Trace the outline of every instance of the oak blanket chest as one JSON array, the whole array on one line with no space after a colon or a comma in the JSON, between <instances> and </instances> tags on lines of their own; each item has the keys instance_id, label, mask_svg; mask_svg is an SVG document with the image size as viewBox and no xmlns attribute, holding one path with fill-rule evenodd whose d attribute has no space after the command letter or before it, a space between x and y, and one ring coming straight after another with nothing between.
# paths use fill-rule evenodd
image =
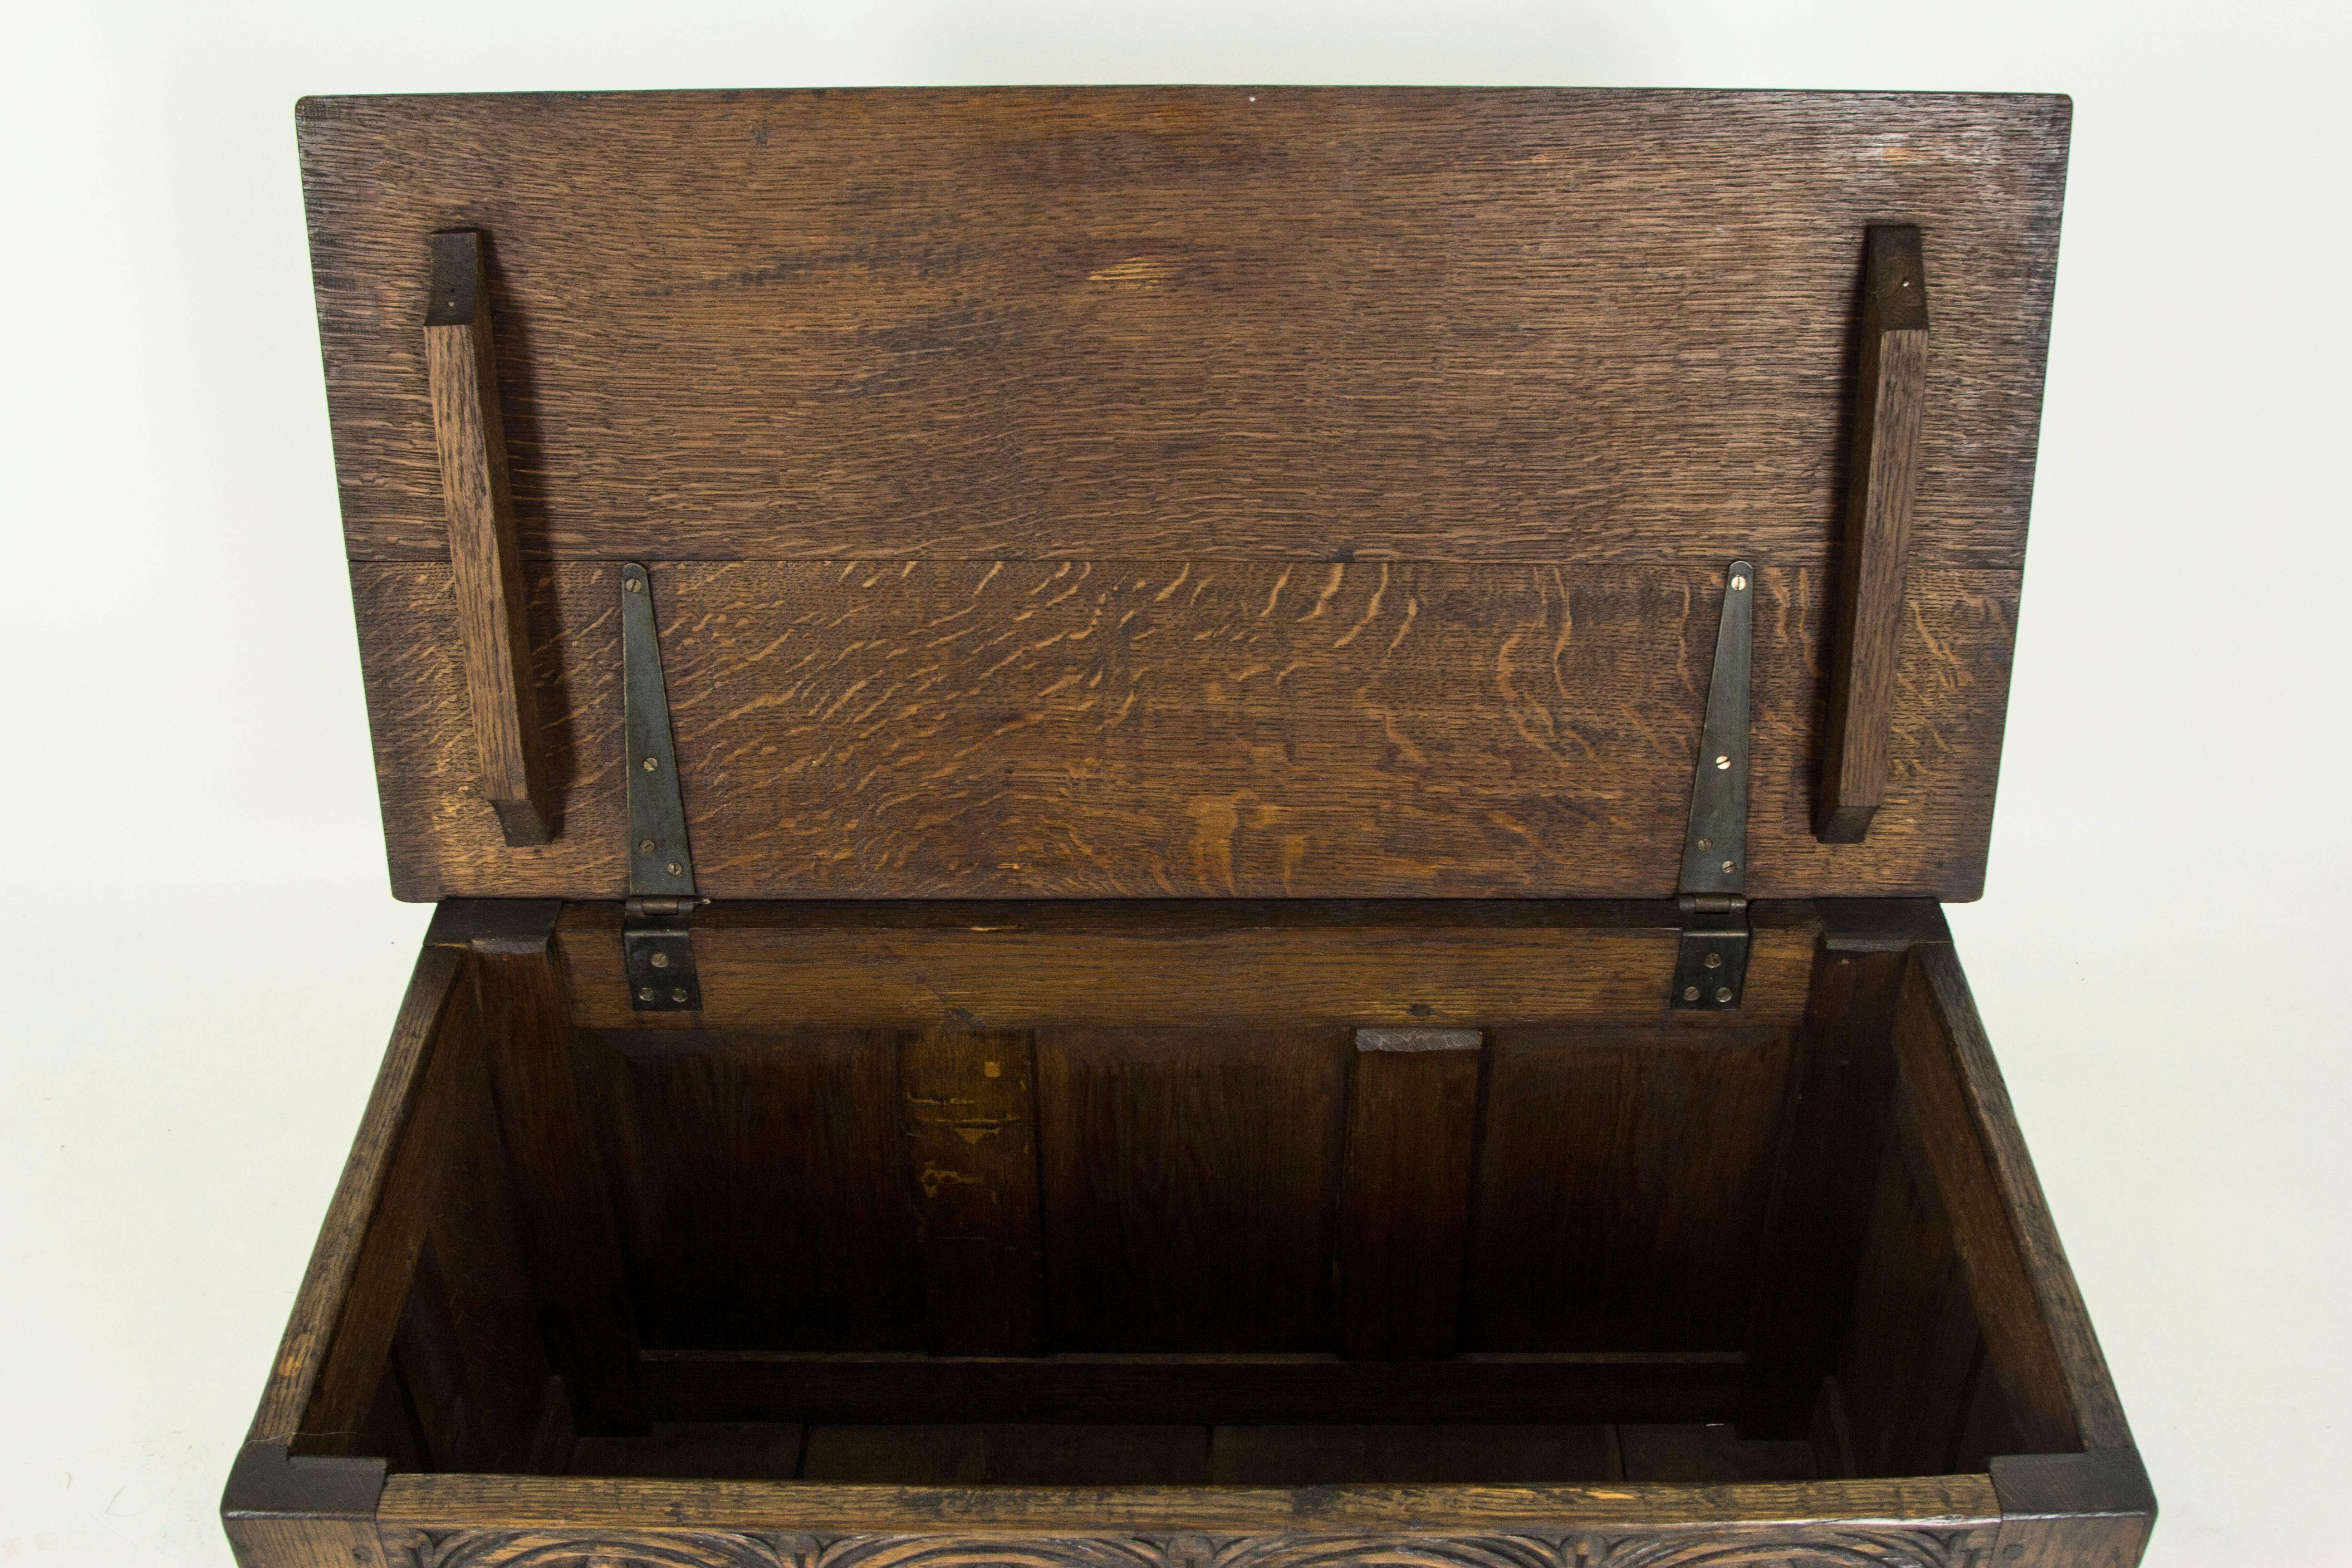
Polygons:
<instances>
[{"instance_id":1,"label":"oak blanket chest","mask_svg":"<svg viewBox=\"0 0 2352 1568\"><path fill-rule=\"evenodd\" d=\"M312 99L298 120L341 506L394 891L439 905L223 1511L246 1568L881 1568L885 1565L2120 1568L2138 1561L2155 1505L1937 907L1980 892L2018 602L2070 117L2063 98L1219 87Z\"/></svg>"}]
</instances>

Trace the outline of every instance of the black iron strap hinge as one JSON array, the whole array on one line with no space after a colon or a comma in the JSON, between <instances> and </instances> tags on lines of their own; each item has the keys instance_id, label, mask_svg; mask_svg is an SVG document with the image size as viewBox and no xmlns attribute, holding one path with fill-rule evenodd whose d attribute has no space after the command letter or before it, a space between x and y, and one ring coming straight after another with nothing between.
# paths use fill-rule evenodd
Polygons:
<instances>
[{"instance_id":1,"label":"black iron strap hinge","mask_svg":"<svg viewBox=\"0 0 2352 1568\"><path fill-rule=\"evenodd\" d=\"M642 564L624 566L620 584L625 712L625 762L629 842L627 889L622 930L625 967L634 1009L640 1011L699 1011L702 1000L689 919L701 900L698 898L672 736L650 579Z\"/></svg>"},{"instance_id":2,"label":"black iron strap hinge","mask_svg":"<svg viewBox=\"0 0 2352 1568\"><path fill-rule=\"evenodd\" d=\"M1748 800L1749 688L1755 588L1753 565L1741 560L1727 567L1715 656L1695 773L1677 899L1682 924L1669 1004L1677 1010L1736 1010L1742 999L1751 942L1745 894L1747 816Z\"/></svg>"}]
</instances>

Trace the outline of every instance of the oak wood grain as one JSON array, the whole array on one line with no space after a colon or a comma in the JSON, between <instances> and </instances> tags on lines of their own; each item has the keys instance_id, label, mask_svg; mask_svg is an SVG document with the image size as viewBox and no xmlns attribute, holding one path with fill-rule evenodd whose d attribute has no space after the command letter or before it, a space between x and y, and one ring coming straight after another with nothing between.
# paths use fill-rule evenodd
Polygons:
<instances>
[{"instance_id":1,"label":"oak wood grain","mask_svg":"<svg viewBox=\"0 0 2352 1568\"><path fill-rule=\"evenodd\" d=\"M445 949L421 952L344 1171L331 1204L248 1441L285 1443L300 1436L355 1433L363 1428L417 1250L421 1248L442 1177L444 1129L458 1124L466 1091L479 1072L479 1033L469 988L460 984L466 958Z\"/></svg>"},{"instance_id":2,"label":"oak wood grain","mask_svg":"<svg viewBox=\"0 0 2352 1568\"><path fill-rule=\"evenodd\" d=\"M642 1426L631 1378L636 1344L626 1279L602 1157L582 1101L564 984L553 940L559 906L525 900L480 900L443 904L427 939L470 949L503 1142L513 1174L517 1226L531 1258L530 1279L556 1367L562 1373L580 1425L592 1431L629 1431Z\"/></svg>"},{"instance_id":3,"label":"oak wood grain","mask_svg":"<svg viewBox=\"0 0 2352 1568\"><path fill-rule=\"evenodd\" d=\"M1810 1431L1821 1382L1838 1363L1877 1191L1887 1114L1895 1094L1894 1016L1913 940L1948 936L1934 905L1823 900L1814 905L1823 921L1805 1021L1796 1037L1788 1112L1747 1341L1754 1357L1754 1379L1740 1421L1747 1436L1794 1438Z\"/></svg>"},{"instance_id":4,"label":"oak wood grain","mask_svg":"<svg viewBox=\"0 0 2352 1568\"><path fill-rule=\"evenodd\" d=\"M437 456L467 689L480 766L478 787L496 813L508 846L545 844L551 832L543 747L511 499L482 235L457 229L431 236L432 283L424 319L431 423Z\"/></svg>"},{"instance_id":5,"label":"oak wood grain","mask_svg":"<svg viewBox=\"0 0 2352 1568\"><path fill-rule=\"evenodd\" d=\"M1929 376L1927 285L1920 232L1915 226L1875 225L1867 229L1853 418L1843 533L1837 552L1835 614L1815 822L1816 834L1827 844L1860 844L1885 799L1889 777L1888 743L1904 607Z\"/></svg>"},{"instance_id":6,"label":"oak wood grain","mask_svg":"<svg viewBox=\"0 0 2352 1568\"><path fill-rule=\"evenodd\" d=\"M1216 1424L1710 1421L1726 1419L1735 1408L1747 1362L1738 1352L1471 1355L1425 1362L1357 1362L1328 1354L1068 1353L1036 1357L937 1357L918 1353L814 1353L652 1350L645 1353L647 1400L658 1418L688 1421L812 1420L846 1423L1052 1422L1115 1423L1139 1419Z\"/></svg>"},{"instance_id":7,"label":"oak wood grain","mask_svg":"<svg viewBox=\"0 0 2352 1568\"><path fill-rule=\"evenodd\" d=\"M680 776L701 892L720 899L868 897L1667 897L1675 891L1712 647L1718 563L1706 568L1218 563L754 563L654 566ZM354 567L381 799L398 896L623 897L627 870L614 567L572 562L536 572L531 588L551 773L565 833L545 847L509 849L471 786L477 766L445 564L377 562ZM1809 819L1827 584L1768 562L1760 570L1754 658L1748 895L1974 897L1980 889L2005 705L2017 576L2008 572L1913 572L1889 743L1895 782L1864 848L1821 845Z\"/></svg>"},{"instance_id":8,"label":"oak wood grain","mask_svg":"<svg viewBox=\"0 0 2352 1568\"><path fill-rule=\"evenodd\" d=\"M1423 1538L1473 1531L1588 1529L1638 1532L1707 1526L1769 1532L1859 1521L1958 1532L1960 1546L1990 1547L2000 1519L1991 1483L1983 1476L1724 1485L1647 1484L1166 1489L903 1488L648 1479L619 1483L587 1479L469 1476L400 1476L388 1479L377 1518L387 1531L466 1528L654 1528L681 1518L704 1530L908 1531L934 1535L950 1521L956 1535L993 1538L1058 1532L1094 1536L1118 1532L1393 1532Z\"/></svg>"},{"instance_id":9,"label":"oak wood grain","mask_svg":"<svg viewBox=\"0 0 2352 1568\"><path fill-rule=\"evenodd\" d=\"M1003 1028L1061 1024L1148 1027L1178 1017L1198 1026L1259 1025L1271 1018L1335 1025L1460 1027L1500 1022L1591 1023L1670 1022L1683 1029L1795 1025L1804 1015L1817 921L1805 901L1752 904L1753 950L1742 1008L1727 1014L1667 1013L1665 984L1675 963L1676 910L1671 902L1119 900L990 901L727 904L697 914L695 941L706 999L702 1029L771 1032L783 1017L814 1026ZM618 910L608 905L569 905L558 931L574 1019L598 1030L693 1032L698 1018L633 1013L624 981Z\"/></svg>"},{"instance_id":10,"label":"oak wood grain","mask_svg":"<svg viewBox=\"0 0 2352 1568\"><path fill-rule=\"evenodd\" d=\"M1374 1423L1342 1426L1234 1426L1215 1427L1211 1450L1214 1481L1221 1486L1298 1486L1344 1484L1465 1484L1622 1480L1613 1428L1605 1425L1484 1425L1407 1426Z\"/></svg>"},{"instance_id":11,"label":"oak wood grain","mask_svg":"<svg viewBox=\"0 0 2352 1568\"><path fill-rule=\"evenodd\" d=\"M1347 1142L1341 1194L1338 1277L1339 1340L1348 1355L1369 1359L1419 1359L1449 1356L1455 1348L1468 1237L1485 1039L1476 1029L1359 1029L1350 1054Z\"/></svg>"},{"instance_id":12,"label":"oak wood grain","mask_svg":"<svg viewBox=\"0 0 2352 1568\"><path fill-rule=\"evenodd\" d=\"M1935 425L1922 456L1923 562L2012 569L2021 559L2070 113L2059 97L1201 87L335 98L305 100L297 118L347 533L354 559L442 553L420 344L383 329L417 317L419 236L460 225L492 234L516 499L526 556L599 559L837 556L1725 561L1741 553L1816 570L1827 564L1839 504L1857 251L1870 223L1919 224L1938 284Z\"/></svg>"},{"instance_id":13,"label":"oak wood grain","mask_svg":"<svg viewBox=\"0 0 2352 1568\"><path fill-rule=\"evenodd\" d=\"M1895 1038L1906 1089L1915 1105L1927 1163L1933 1172L1998 1374L2010 1398L2017 1426L2038 1452L2130 1447L2131 1435L1955 952L1948 944L1928 943L1916 948L1904 990Z\"/></svg>"},{"instance_id":14,"label":"oak wood grain","mask_svg":"<svg viewBox=\"0 0 2352 1568\"><path fill-rule=\"evenodd\" d=\"M927 1345L937 1354L1030 1356L1045 1349L1045 1272L1040 1216L1037 1064L1034 1037L1025 1033L943 1030L910 1035L899 1044L898 1068L907 1175L924 1278Z\"/></svg>"},{"instance_id":15,"label":"oak wood grain","mask_svg":"<svg viewBox=\"0 0 2352 1568\"><path fill-rule=\"evenodd\" d=\"M2157 1503L2138 1453L2127 1446L2070 1454L2007 1456L1992 1460L1990 1475L2002 1514L1998 1561L2022 1568L2135 1568L2141 1559L2157 1519Z\"/></svg>"},{"instance_id":16,"label":"oak wood grain","mask_svg":"<svg viewBox=\"0 0 2352 1568\"><path fill-rule=\"evenodd\" d=\"M1743 1344L1785 1091L1790 1039L1785 1028L1685 1032L1669 1027L1566 1029L1496 1027L1489 1032L1486 1097L1461 1343L1482 1352L1697 1349Z\"/></svg>"},{"instance_id":17,"label":"oak wood grain","mask_svg":"<svg viewBox=\"0 0 2352 1568\"><path fill-rule=\"evenodd\" d=\"M921 1343L926 1299L908 1199L895 1036L887 1030L782 1029L772 1016L764 1032L724 1035L639 1031L624 1042L690 1042L694 1049L619 1051L605 1032L578 1036L583 1075L613 1188L641 1341L669 1347L916 1350Z\"/></svg>"},{"instance_id":18,"label":"oak wood grain","mask_svg":"<svg viewBox=\"0 0 2352 1568\"><path fill-rule=\"evenodd\" d=\"M1050 1342L1056 1350L1087 1352L1319 1352L1334 1345L1331 1279L1346 1096L1346 1030L1309 1026L1204 1027L1170 1024L1150 1028L1056 1027L1038 1031L1038 1135L1042 1172Z\"/></svg>"},{"instance_id":19,"label":"oak wood grain","mask_svg":"<svg viewBox=\"0 0 2352 1568\"><path fill-rule=\"evenodd\" d=\"M1066 1486L1206 1485L1210 1480L1210 1431L1202 1425L940 1424L824 1425L810 1428L802 1477L814 1482L951 1486L1057 1484Z\"/></svg>"},{"instance_id":20,"label":"oak wood grain","mask_svg":"<svg viewBox=\"0 0 2352 1568\"><path fill-rule=\"evenodd\" d=\"M1948 1472L1983 1352L1982 1325L1956 1247L1951 1218L1924 1155L1917 1116L1909 1103L1898 1103L1885 1128L1880 1173L1846 1321L1845 1342L1836 1373L1852 1464L1862 1476Z\"/></svg>"}]
</instances>

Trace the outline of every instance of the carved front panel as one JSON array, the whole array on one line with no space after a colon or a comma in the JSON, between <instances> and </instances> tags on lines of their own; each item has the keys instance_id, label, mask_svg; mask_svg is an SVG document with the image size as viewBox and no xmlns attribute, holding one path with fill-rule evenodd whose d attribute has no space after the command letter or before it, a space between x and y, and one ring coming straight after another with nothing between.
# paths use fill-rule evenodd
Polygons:
<instances>
[{"instance_id":1,"label":"carved front panel","mask_svg":"<svg viewBox=\"0 0 2352 1568\"><path fill-rule=\"evenodd\" d=\"M1990 1549L1978 1532L1964 1530L1845 1529L1822 1526L1792 1533L1725 1529L1631 1533L1503 1534L1460 1537L1283 1534L1015 1538L885 1534L830 1535L688 1531L479 1531L419 1536L409 1555L413 1568L1332 1568L1359 1564L1372 1568L1990 1568Z\"/></svg>"}]
</instances>

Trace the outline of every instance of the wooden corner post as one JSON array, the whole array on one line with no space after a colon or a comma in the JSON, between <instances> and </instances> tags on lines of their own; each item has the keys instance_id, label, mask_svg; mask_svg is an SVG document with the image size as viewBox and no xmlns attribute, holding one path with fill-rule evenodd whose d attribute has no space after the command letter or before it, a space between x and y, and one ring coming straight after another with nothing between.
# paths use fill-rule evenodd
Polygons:
<instances>
[{"instance_id":1,"label":"wooden corner post","mask_svg":"<svg viewBox=\"0 0 2352 1568\"><path fill-rule=\"evenodd\" d=\"M1871 226L1866 235L1855 400L1843 536L1839 544L1828 706L1814 825L1817 838L1830 844L1861 844L1885 796L1889 773L1889 738L1914 494L1916 487L1926 385L1928 325L1921 232L1912 226Z\"/></svg>"},{"instance_id":2,"label":"wooden corner post","mask_svg":"<svg viewBox=\"0 0 2352 1568\"><path fill-rule=\"evenodd\" d=\"M425 326L432 414L448 528L455 591L484 794L496 812L508 846L543 845L551 840L549 801L498 387L482 236L474 230L453 230L431 236L432 280Z\"/></svg>"}]
</instances>

